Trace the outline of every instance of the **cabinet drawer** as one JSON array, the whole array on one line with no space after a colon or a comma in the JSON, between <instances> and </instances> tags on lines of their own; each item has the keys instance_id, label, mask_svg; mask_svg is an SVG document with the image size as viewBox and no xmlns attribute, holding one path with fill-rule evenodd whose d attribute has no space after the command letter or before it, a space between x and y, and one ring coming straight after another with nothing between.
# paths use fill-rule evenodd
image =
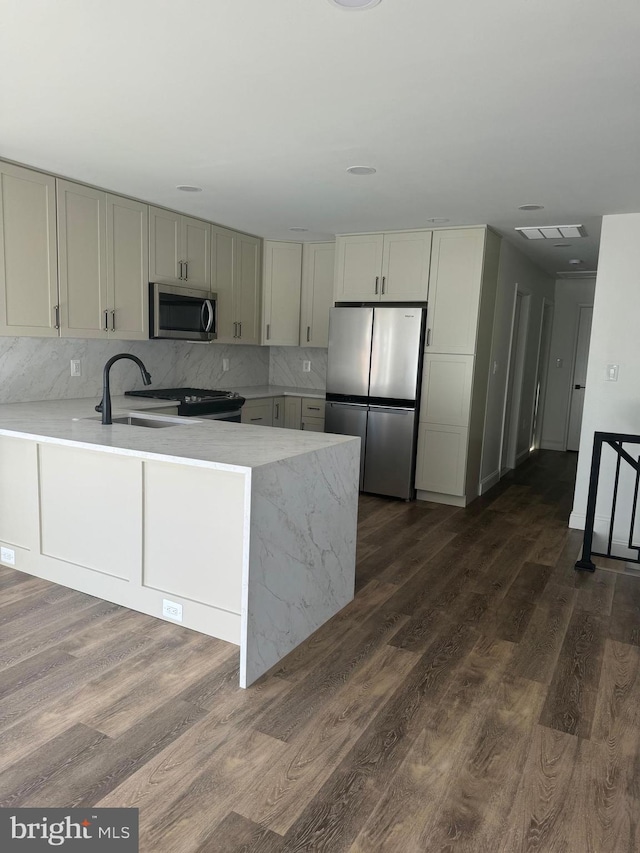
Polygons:
<instances>
[{"instance_id":1,"label":"cabinet drawer","mask_svg":"<svg viewBox=\"0 0 640 853\"><path fill-rule=\"evenodd\" d=\"M474 356L435 354L426 354L424 362L424 367L420 413L420 421L436 424L468 427L474 362Z\"/></svg>"},{"instance_id":2,"label":"cabinet drawer","mask_svg":"<svg viewBox=\"0 0 640 853\"><path fill-rule=\"evenodd\" d=\"M325 411L325 401L320 399L308 398L302 398L302 418L308 417L324 419Z\"/></svg>"},{"instance_id":3,"label":"cabinet drawer","mask_svg":"<svg viewBox=\"0 0 640 853\"><path fill-rule=\"evenodd\" d=\"M320 432L324 432L324 425L325 423L324 418L304 417L304 415L302 419L302 424L301 429L307 431Z\"/></svg>"},{"instance_id":4,"label":"cabinet drawer","mask_svg":"<svg viewBox=\"0 0 640 853\"><path fill-rule=\"evenodd\" d=\"M268 426L272 426L273 420L273 404L271 398L259 401L252 401L244 405L241 411L241 422L247 424Z\"/></svg>"}]
</instances>

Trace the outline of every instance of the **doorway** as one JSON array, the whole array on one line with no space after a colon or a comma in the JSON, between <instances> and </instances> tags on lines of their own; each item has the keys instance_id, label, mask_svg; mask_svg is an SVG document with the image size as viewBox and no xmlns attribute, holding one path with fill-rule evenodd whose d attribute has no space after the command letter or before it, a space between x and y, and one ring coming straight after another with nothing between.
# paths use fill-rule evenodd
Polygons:
<instances>
[{"instance_id":1,"label":"doorway","mask_svg":"<svg viewBox=\"0 0 640 853\"><path fill-rule=\"evenodd\" d=\"M516 285L507 384L503 425L503 432L501 456L501 476L508 471L516 467L516 460L518 453L518 443L523 379L527 339L530 296Z\"/></svg>"},{"instance_id":2,"label":"doorway","mask_svg":"<svg viewBox=\"0 0 640 853\"><path fill-rule=\"evenodd\" d=\"M581 305L579 309L578 330L576 345L572 386L570 400L570 410L567 437L567 450L575 451L579 450L586 381L587 368L593 311L593 306Z\"/></svg>"},{"instance_id":3,"label":"doorway","mask_svg":"<svg viewBox=\"0 0 640 853\"><path fill-rule=\"evenodd\" d=\"M533 449L539 449L541 443L542 429L544 414L544 404L546 396L546 392L553 317L554 305L544 298L543 303L538 362L532 423L532 445Z\"/></svg>"}]
</instances>

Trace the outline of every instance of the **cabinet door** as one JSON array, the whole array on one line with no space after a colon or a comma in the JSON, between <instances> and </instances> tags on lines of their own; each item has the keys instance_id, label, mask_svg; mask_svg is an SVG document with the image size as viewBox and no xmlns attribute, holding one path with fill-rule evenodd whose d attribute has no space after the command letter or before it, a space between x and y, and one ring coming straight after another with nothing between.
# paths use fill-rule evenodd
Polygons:
<instances>
[{"instance_id":1,"label":"cabinet door","mask_svg":"<svg viewBox=\"0 0 640 853\"><path fill-rule=\"evenodd\" d=\"M427 324L428 330L426 352L474 354L475 350L485 238L484 229L461 229L449 231L434 232L432 250Z\"/></svg>"},{"instance_id":2,"label":"cabinet door","mask_svg":"<svg viewBox=\"0 0 640 853\"><path fill-rule=\"evenodd\" d=\"M237 233L213 225L212 234L212 289L217 295L217 343L235 343L237 326L235 312L235 293L234 289Z\"/></svg>"},{"instance_id":3,"label":"cabinet door","mask_svg":"<svg viewBox=\"0 0 640 853\"><path fill-rule=\"evenodd\" d=\"M301 428L301 406L302 400L298 397L287 396L285 399L285 428L300 430Z\"/></svg>"},{"instance_id":4,"label":"cabinet door","mask_svg":"<svg viewBox=\"0 0 640 853\"><path fill-rule=\"evenodd\" d=\"M275 427L285 427L285 397L277 397L273 399L273 414L272 425Z\"/></svg>"},{"instance_id":5,"label":"cabinet door","mask_svg":"<svg viewBox=\"0 0 640 853\"><path fill-rule=\"evenodd\" d=\"M81 185L59 180L57 185L59 283L60 295L61 335L67 337L106 338L111 318L108 313L106 259L106 193Z\"/></svg>"},{"instance_id":6,"label":"cabinet door","mask_svg":"<svg viewBox=\"0 0 640 853\"><path fill-rule=\"evenodd\" d=\"M309 397L301 398L301 409L302 417L320 419L324 420L325 414L325 400Z\"/></svg>"},{"instance_id":7,"label":"cabinet door","mask_svg":"<svg viewBox=\"0 0 640 853\"><path fill-rule=\"evenodd\" d=\"M235 316L238 323L237 343L250 344L260 344L260 285L261 281L260 267L261 240L239 233L236 242L235 286L236 296L236 307Z\"/></svg>"},{"instance_id":8,"label":"cabinet door","mask_svg":"<svg viewBox=\"0 0 640 853\"><path fill-rule=\"evenodd\" d=\"M180 214L150 206L149 211L149 281L154 282L181 284L179 263L181 259L182 221Z\"/></svg>"},{"instance_id":9,"label":"cabinet door","mask_svg":"<svg viewBox=\"0 0 640 853\"><path fill-rule=\"evenodd\" d=\"M302 245L298 243L285 243L265 241L264 246L263 309L263 330L262 343L268 345L295 346L299 345Z\"/></svg>"},{"instance_id":10,"label":"cabinet door","mask_svg":"<svg viewBox=\"0 0 640 853\"><path fill-rule=\"evenodd\" d=\"M420 416L421 421L443 425L468 426L469 421L474 362L474 356L441 354L426 354L424 362Z\"/></svg>"},{"instance_id":11,"label":"cabinet door","mask_svg":"<svg viewBox=\"0 0 640 853\"><path fill-rule=\"evenodd\" d=\"M403 233L384 234L384 240L380 297L381 301L427 301L432 232L407 232Z\"/></svg>"},{"instance_id":12,"label":"cabinet door","mask_svg":"<svg viewBox=\"0 0 640 853\"><path fill-rule=\"evenodd\" d=\"M383 234L378 234L338 237L336 244L336 266L335 297L336 301L379 301L380 297L382 260L383 252Z\"/></svg>"},{"instance_id":13,"label":"cabinet door","mask_svg":"<svg viewBox=\"0 0 640 853\"><path fill-rule=\"evenodd\" d=\"M211 225L203 221L183 216L181 225L182 231L182 251L179 260L183 260L183 279L190 287L210 291L211 287Z\"/></svg>"},{"instance_id":14,"label":"cabinet door","mask_svg":"<svg viewBox=\"0 0 640 853\"><path fill-rule=\"evenodd\" d=\"M415 485L417 489L448 495L463 496L464 490L468 436L468 430L463 427L434 425L421 423L419 426Z\"/></svg>"},{"instance_id":15,"label":"cabinet door","mask_svg":"<svg viewBox=\"0 0 640 853\"><path fill-rule=\"evenodd\" d=\"M8 335L58 336L55 317L55 307L58 303L55 184L55 178L40 173L7 164L0 163L0 333Z\"/></svg>"},{"instance_id":16,"label":"cabinet door","mask_svg":"<svg viewBox=\"0 0 640 853\"><path fill-rule=\"evenodd\" d=\"M149 338L148 281L148 206L137 201L107 194L107 298L109 309L109 338L122 340L145 340Z\"/></svg>"},{"instance_id":17,"label":"cabinet door","mask_svg":"<svg viewBox=\"0 0 640 853\"><path fill-rule=\"evenodd\" d=\"M317 432L324 433L325 429L325 422L323 418L304 417L303 415L301 423L301 430L309 432Z\"/></svg>"},{"instance_id":18,"label":"cabinet door","mask_svg":"<svg viewBox=\"0 0 640 853\"><path fill-rule=\"evenodd\" d=\"M242 408L241 413L241 423L257 426L273 426L273 398L261 398L247 401Z\"/></svg>"},{"instance_id":19,"label":"cabinet door","mask_svg":"<svg viewBox=\"0 0 640 853\"><path fill-rule=\"evenodd\" d=\"M333 299L335 264L335 243L320 243L316 244L303 244L303 265L301 299L300 346L327 348L328 344L329 312L333 304Z\"/></svg>"}]
</instances>

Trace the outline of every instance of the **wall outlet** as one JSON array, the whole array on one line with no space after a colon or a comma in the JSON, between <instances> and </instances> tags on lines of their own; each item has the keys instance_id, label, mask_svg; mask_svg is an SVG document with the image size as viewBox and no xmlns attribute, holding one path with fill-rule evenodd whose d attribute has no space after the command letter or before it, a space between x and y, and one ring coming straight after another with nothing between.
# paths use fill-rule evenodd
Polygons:
<instances>
[{"instance_id":1,"label":"wall outlet","mask_svg":"<svg viewBox=\"0 0 640 853\"><path fill-rule=\"evenodd\" d=\"M618 381L619 365L615 364L607 364L607 372L606 381Z\"/></svg>"},{"instance_id":2,"label":"wall outlet","mask_svg":"<svg viewBox=\"0 0 640 853\"><path fill-rule=\"evenodd\" d=\"M223 372L225 372L229 371L230 364L229 363L229 358L223 358L222 361L222 368Z\"/></svg>"},{"instance_id":3,"label":"wall outlet","mask_svg":"<svg viewBox=\"0 0 640 853\"><path fill-rule=\"evenodd\" d=\"M0 562L10 565L15 566L15 550L5 547L0 548Z\"/></svg>"},{"instance_id":4,"label":"wall outlet","mask_svg":"<svg viewBox=\"0 0 640 853\"><path fill-rule=\"evenodd\" d=\"M311 362L308 360L303 360L303 372L310 372L311 370Z\"/></svg>"},{"instance_id":5,"label":"wall outlet","mask_svg":"<svg viewBox=\"0 0 640 853\"><path fill-rule=\"evenodd\" d=\"M81 360L77 359L72 359L70 362L70 375L73 377L79 377L82 375Z\"/></svg>"},{"instance_id":6,"label":"wall outlet","mask_svg":"<svg viewBox=\"0 0 640 853\"><path fill-rule=\"evenodd\" d=\"M163 599L163 606L162 613L164 617L177 621L182 622L183 618L182 613L183 609L182 605L165 599Z\"/></svg>"}]
</instances>

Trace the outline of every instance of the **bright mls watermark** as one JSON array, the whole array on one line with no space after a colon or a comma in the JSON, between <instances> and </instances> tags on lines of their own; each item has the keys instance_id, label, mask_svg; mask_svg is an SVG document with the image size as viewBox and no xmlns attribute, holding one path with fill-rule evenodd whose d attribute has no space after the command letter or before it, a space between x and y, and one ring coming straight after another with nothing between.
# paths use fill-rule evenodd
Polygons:
<instances>
[{"instance_id":1,"label":"bright mls watermark","mask_svg":"<svg viewBox=\"0 0 640 853\"><path fill-rule=\"evenodd\" d=\"M40 853L54 849L78 853L138 853L138 810L131 808L74 808L70 809L52 808L20 808L16 809L2 808L0 812L0 852L5 853Z\"/></svg>"}]
</instances>

